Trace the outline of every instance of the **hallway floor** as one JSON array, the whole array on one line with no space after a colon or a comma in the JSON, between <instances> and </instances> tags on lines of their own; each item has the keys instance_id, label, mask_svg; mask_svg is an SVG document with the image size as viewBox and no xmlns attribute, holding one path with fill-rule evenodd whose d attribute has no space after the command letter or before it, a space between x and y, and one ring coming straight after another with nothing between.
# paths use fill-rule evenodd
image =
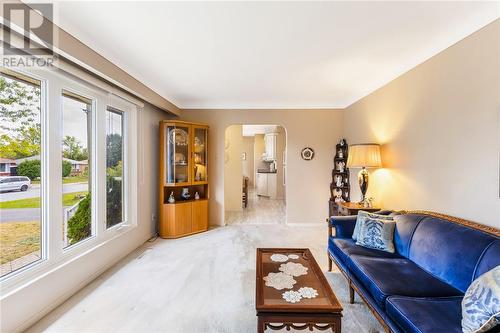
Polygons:
<instances>
[{"instance_id":1,"label":"hallway floor","mask_svg":"<svg viewBox=\"0 0 500 333\"><path fill-rule=\"evenodd\" d=\"M255 188L249 188L249 199L248 206L241 211L226 211L226 218L225 220L227 225L234 224L284 224L286 221L285 201L281 199L271 199L267 197L263 197L257 196Z\"/></svg>"}]
</instances>

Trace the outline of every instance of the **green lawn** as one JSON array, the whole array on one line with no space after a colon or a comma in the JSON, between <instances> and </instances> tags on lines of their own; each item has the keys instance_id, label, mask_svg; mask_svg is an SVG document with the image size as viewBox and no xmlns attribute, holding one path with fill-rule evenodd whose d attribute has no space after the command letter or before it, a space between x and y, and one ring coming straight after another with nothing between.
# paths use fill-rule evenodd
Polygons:
<instances>
[{"instance_id":1,"label":"green lawn","mask_svg":"<svg viewBox=\"0 0 500 333\"><path fill-rule=\"evenodd\" d=\"M0 202L0 209L38 208L40 207L40 200L39 196L34 198L22 199L3 202ZM63 206L71 206L78 202L82 198L89 192L83 191L81 192L77 192L67 193L63 195Z\"/></svg>"},{"instance_id":2,"label":"green lawn","mask_svg":"<svg viewBox=\"0 0 500 333\"><path fill-rule=\"evenodd\" d=\"M73 177L64 177L63 179L63 183L66 184L73 183L88 182L88 177L84 176L75 176ZM35 184L40 184L40 180L38 179L36 180L34 180L30 183Z\"/></svg>"},{"instance_id":3,"label":"green lawn","mask_svg":"<svg viewBox=\"0 0 500 333\"><path fill-rule=\"evenodd\" d=\"M0 223L0 264L6 263L31 253L40 250L40 222L10 222L8 223Z\"/></svg>"}]
</instances>

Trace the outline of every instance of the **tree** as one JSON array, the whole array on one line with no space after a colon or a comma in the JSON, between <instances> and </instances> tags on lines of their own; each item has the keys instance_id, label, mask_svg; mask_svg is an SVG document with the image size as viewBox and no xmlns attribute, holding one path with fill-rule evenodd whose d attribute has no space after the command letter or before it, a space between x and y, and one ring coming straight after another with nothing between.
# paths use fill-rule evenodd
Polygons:
<instances>
[{"instance_id":1,"label":"tree","mask_svg":"<svg viewBox=\"0 0 500 333\"><path fill-rule=\"evenodd\" d=\"M90 192L79 202L78 207L75 213L68 221L68 226L67 235L70 241L70 244L74 244L90 236L91 236L91 196Z\"/></svg>"},{"instance_id":2,"label":"tree","mask_svg":"<svg viewBox=\"0 0 500 333\"><path fill-rule=\"evenodd\" d=\"M40 160L36 159L34 160L28 160L24 161L18 165L17 171L18 175L23 176L30 178L30 180L34 180L40 177L41 171L41 165Z\"/></svg>"},{"instance_id":3,"label":"tree","mask_svg":"<svg viewBox=\"0 0 500 333\"><path fill-rule=\"evenodd\" d=\"M117 166L122 159L122 135L114 133L112 134L108 134L106 138L106 167L113 167Z\"/></svg>"},{"instance_id":4,"label":"tree","mask_svg":"<svg viewBox=\"0 0 500 333\"><path fill-rule=\"evenodd\" d=\"M122 181L120 177L116 177L108 176L106 185L107 189L106 194L106 207L107 205L106 214L106 223L108 228L119 223L123 222L122 201Z\"/></svg>"},{"instance_id":5,"label":"tree","mask_svg":"<svg viewBox=\"0 0 500 333\"><path fill-rule=\"evenodd\" d=\"M79 161L88 159L88 153L87 149L82 146L80 142L76 137L67 135L63 139L63 156L69 159L75 160Z\"/></svg>"},{"instance_id":6,"label":"tree","mask_svg":"<svg viewBox=\"0 0 500 333\"><path fill-rule=\"evenodd\" d=\"M0 76L0 128L3 132L0 136L0 156L14 159L36 155L40 153L41 136L40 113L40 87L3 76Z\"/></svg>"},{"instance_id":7,"label":"tree","mask_svg":"<svg viewBox=\"0 0 500 333\"><path fill-rule=\"evenodd\" d=\"M63 160L62 163L62 175L63 177L67 177L70 176L72 167L71 163L67 161Z\"/></svg>"},{"instance_id":8,"label":"tree","mask_svg":"<svg viewBox=\"0 0 500 333\"><path fill-rule=\"evenodd\" d=\"M19 164L17 169L18 175L22 176L26 176L32 180L39 178L41 174L41 163L39 159L35 159L33 160L28 160L24 161ZM62 160L62 177L68 177L71 173L72 166L70 162Z\"/></svg>"}]
</instances>

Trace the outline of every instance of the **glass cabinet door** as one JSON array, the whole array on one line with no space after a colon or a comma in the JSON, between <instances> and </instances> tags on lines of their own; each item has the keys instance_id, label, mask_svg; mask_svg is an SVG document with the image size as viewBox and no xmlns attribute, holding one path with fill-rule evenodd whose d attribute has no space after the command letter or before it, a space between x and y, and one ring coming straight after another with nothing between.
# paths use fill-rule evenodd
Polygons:
<instances>
[{"instance_id":1,"label":"glass cabinet door","mask_svg":"<svg viewBox=\"0 0 500 333\"><path fill-rule=\"evenodd\" d=\"M166 182L170 184L188 184L190 181L190 125L172 124L167 124L165 136L166 144Z\"/></svg>"},{"instance_id":2,"label":"glass cabinet door","mask_svg":"<svg viewBox=\"0 0 500 333\"><path fill-rule=\"evenodd\" d=\"M193 162L193 183L206 183L207 181L208 152L207 148L208 138L208 129L205 127L193 126Z\"/></svg>"}]
</instances>

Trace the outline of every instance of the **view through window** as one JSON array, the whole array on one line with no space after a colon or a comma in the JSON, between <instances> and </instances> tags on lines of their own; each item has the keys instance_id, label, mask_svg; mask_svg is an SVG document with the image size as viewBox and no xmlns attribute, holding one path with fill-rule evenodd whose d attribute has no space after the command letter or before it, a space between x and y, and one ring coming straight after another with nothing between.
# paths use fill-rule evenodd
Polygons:
<instances>
[{"instance_id":1,"label":"view through window","mask_svg":"<svg viewBox=\"0 0 500 333\"><path fill-rule=\"evenodd\" d=\"M123 195L124 176L123 169L123 113L113 109L108 109L106 113L106 186L107 190L106 199L106 223L108 228L120 223L124 221L123 212L123 204L124 206Z\"/></svg>"},{"instance_id":2,"label":"view through window","mask_svg":"<svg viewBox=\"0 0 500 333\"><path fill-rule=\"evenodd\" d=\"M10 76L0 72L0 222L0 267L2 276L26 266L42 258L42 196L41 185L43 176L41 162L42 150L41 143L42 137L41 108L41 87L40 82L20 75Z\"/></svg>"},{"instance_id":3,"label":"view through window","mask_svg":"<svg viewBox=\"0 0 500 333\"><path fill-rule=\"evenodd\" d=\"M62 153L63 158L62 167L62 171L63 195L62 199L63 207L63 246L66 247L77 243L93 235L92 222L90 181L91 169L91 157L92 117L91 100L69 92L64 92L62 98L63 98Z\"/></svg>"}]
</instances>

